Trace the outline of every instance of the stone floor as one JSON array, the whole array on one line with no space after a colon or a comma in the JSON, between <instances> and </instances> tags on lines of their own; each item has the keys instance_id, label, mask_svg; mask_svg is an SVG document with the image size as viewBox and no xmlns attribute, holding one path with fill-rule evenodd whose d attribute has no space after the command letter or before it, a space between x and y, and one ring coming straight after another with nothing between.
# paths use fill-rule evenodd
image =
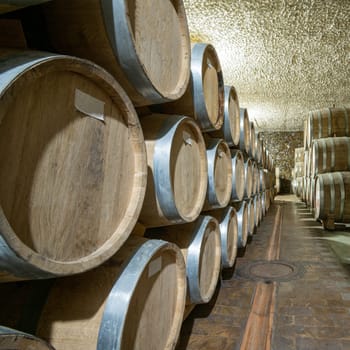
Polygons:
<instances>
[{"instance_id":1,"label":"stone floor","mask_svg":"<svg viewBox=\"0 0 350 350\"><path fill-rule=\"evenodd\" d=\"M327 349L331 350L350 349L350 265L342 264L332 249L328 233L324 232L320 224L314 221L308 209L300 202L294 202L292 197L280 197L272 206L245 251L241 251L234 268L223 273L214 297L209 304L196 306L183 325L177 350L223 350L246 349L300 350ZM247 345L246 339L248 326L259 330L263 328L259 319L251 321L251 316L257 313L252 307L256 303L258 286L271 284L275 287L271 308L265 312L272 315L270 323L266 323L271 332L267 335L272 341L259 345ZM256 262L267 261L267 253L271 245L271 239L275 227L279 228L280 240L278 247L273 244L273 249L279 249L277 263L285 263L286 269L292 266L293 270L287 277L258 280L246 273ZM280 226L276 226L277 213L281 219Z\"/></svg>"}]
</instances>

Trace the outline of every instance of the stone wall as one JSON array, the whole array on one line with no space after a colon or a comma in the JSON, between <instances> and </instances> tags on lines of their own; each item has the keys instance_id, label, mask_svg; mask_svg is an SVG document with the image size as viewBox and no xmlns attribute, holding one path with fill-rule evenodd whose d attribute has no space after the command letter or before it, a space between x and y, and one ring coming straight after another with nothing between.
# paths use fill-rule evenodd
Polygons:
<instances>
[{"instance_id":1,"label":"stone wall","mask_svg":"<svg viewBox=\"0 0 350 350\"><path fill-rule=\"evenodd\" d=\"M280 171L280 178L281 188L280 193L291 193L292 170L294 167L294 152L295 148L303 147L303 131L298 131L296 132L262 132L261 135L265 142L269 151L272 156L274 160L275 167L279 167Z\"/></svg>"}]
</instances>

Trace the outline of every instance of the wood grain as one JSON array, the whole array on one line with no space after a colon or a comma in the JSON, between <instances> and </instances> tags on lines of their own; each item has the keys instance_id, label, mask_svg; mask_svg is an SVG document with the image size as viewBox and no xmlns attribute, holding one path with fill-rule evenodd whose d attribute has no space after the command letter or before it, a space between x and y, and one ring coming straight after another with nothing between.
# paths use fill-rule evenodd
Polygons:
<instances>
[{"instance_id":1,"label":"wood grain","mask_svg":"<svg viewBox=\"0 0 350 350\"><path fill-rule=\"evenodd\" d=\"M2 230L3 237L18 255L26 259L37 259L38 267L59 274L73 273L94 267L116 252L129 235L140 211L145 190L146 174L146 155L142 133L137 116L128 98L115 81L101 69L87 62L72 58L43 56L42 61L18 75L10 85L3 88L0 134L0 187L2 212L10 226ZM84 92L89 100L93 99L103 106L103 122L77 109L76 98L77 91ZM26 57L26 53L13 53L6 63L16 65L16 58ZM6 61L6 52L1 57Z\"/></svg>"},{"instance_id":2,"label":"wood grain","mask_svg":"<svg viewBox=\"0 0 350 350\"><path fill-rule=\"evenodd\" d=\"M144 134L147 152L148 170L148 181L145 199L139 220L142 225L149 227L169 225L176 222L187 222L195 220L201 212L205 198L207 183L207 166L204 140L197 125L189 118L184 118L178 123L181 118L157 114L141 117L141 122ZM169 218L165 215L161 206L161 200L176 208L178 215L173 218ZM163 183L171 190L171 197L161 190L157 193L156 187ZM170 177L163 176L157 179L157 174L165 167L169 170ZM166 143L157 154L156 149L160 150L159 145L160 139ZM163 196L162 200L158 195Z\"/></svg>"},{"instance_id":3,"label":"wood grain","mask_svg":"<svg viewBox=\"0 0 350 350\"><path fill-rule=\"evenodd\" d=\"M191 79L183 96L177 100L172 102L159 105L153 108L159 112L171 114L182 114L194 118L201 127L202 130L209 131L217 130L221 128L223 124L224 110L224 85L220 78L222 76L221 65L214 47L211 45L207 44L202 53L201 57L194 56L194 50L196 50L196 45L206 45L204 44L192 44L191 73ZM209 126L203 127L203 122Z\"/></svg>"},{"instance_id":4,"label":"wood grain","mask_svg":"<svg viewBox=\"0 0 350 350\"><path fill-rule=\"evenodd\" d=\"M116 348L125 350L134 349L173 349L177 341L183 318L186 298L186 280L184 260L180 251L175 245L163 242L158 246L143 237L131 236L119 251L104 265L83 274L57 279L49 290L46 300L42 300L42 309L36 310L32 297L36 293L26 293L26 287L31 288L32 292L41 292L35 285L28 283L16 288L12 287L12 293L3 293L11 287L4 290L0 284L1 310L0 319L4 317L1 313L17 315L23 327L29 326L22 321L26 319L26 313L38 313L38 323L34 324L37 336L48 341L58 350L94 350L98 349L111 350ZM105 328L109 329L112 339L121 330L118 346L102 347L99 335ZM127 290L123 287L126 283L131 287Z\"/></svg>"},{"instance_id":5,"label":"wood grain","mask_svg":"<svg viewBox=\"0 0 350 350\"><path fill-rule=\"evenodd\" d=\"M184 256L186 263L187 275L188 283L198 283L200 294L202 298L201 303L209 302L215 290L219 276L221 260L221 249L219 225L216 219L211 218L203 228L198 224L205 218L210 218L210 216L200 216L195 222L179 225L175 225L146 230L146 236L148 237L160 239L174 243L180 248ZM192 297L190 294L191 287L188 287L187 305L191 304ZM203 235L199 245L193 249L195 243L196 237ZM191 256L191 262L195 262L195 266L189 264L189 252L196 255L194 260Z\"/></svg>"},{"instance_id":6,"label":"wood grain","mask_svg":"<svg viewBox=\"0 0 350 350\"><path fill-rule=\"evenodd\" d=\"M118 80L135 104L139 106L176 99L183 95L188 83L190 74L190 44L186 17L182 0L169 1L151 0L136 0L114 1L111 9L106 12L99 0L88 1L84 0L57 0L47 5L45 13L51 43L58 52L72 55L92 60L106 69ZM136 86L137 82L130 79L131 74L126 66L120 63L129 56L129 61L138 61L137 68L145 75L148 87ZM128 24L129 32L122 37L121 21L113 19L118 15L122 16L124 21ZM132 74L139 74L134 70Z\"/></svg>"}]
</instances>

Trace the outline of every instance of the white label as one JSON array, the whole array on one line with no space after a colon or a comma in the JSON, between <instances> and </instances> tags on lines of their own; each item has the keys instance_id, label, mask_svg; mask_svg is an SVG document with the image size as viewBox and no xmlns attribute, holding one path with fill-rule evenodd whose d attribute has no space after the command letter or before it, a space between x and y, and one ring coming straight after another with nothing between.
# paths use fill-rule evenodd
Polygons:
<instances>
[{"instance_id":1,"label":"white label","mask_svg":"<svg viewBox=\"0 0 350 350\"><path fill-rule=\"evenodd\" d=\"M86 93L76 88L75 93L75 106L77 110L84 114L88 116L104 122L104 107L105 103Z\"/></svg>"},{"instance_id":2,"label":"white label","mask_svg":"<svg viewBox=\"0 0 350 350\"><path fill-rule=\"evenodd\" d=\"M207 61L207 65L209 69L213 69L214 68L212 64L210 59L208 57Z\"/></svg>"},{"instance_id":3,"label":"white label","mask_svg":"<svg viewBox=\"0 0 350 350\"><path fill-rule=\"evenodd\" d=\"M191 134L185 131L183 131L183 139L186 145L188 145L192 146L192 143Z\"/></svg>"},{"instance_id":4,"label":"white label","mask_svg":"<svg viewBox=\"0 0 350 350\"><path fill-rule=\"evenodd\" d=\"M150 278L151 277L161 270L162 264L162 259L163 258L159 257L158 258L154 260L149 263L148 277Z\"/></svg>"}]
</instances>

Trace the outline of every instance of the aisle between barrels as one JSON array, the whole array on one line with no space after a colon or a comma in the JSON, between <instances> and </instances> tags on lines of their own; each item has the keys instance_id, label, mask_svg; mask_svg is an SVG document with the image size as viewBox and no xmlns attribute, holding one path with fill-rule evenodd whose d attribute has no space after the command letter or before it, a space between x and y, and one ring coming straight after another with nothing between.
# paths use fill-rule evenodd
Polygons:
<instances>
[{"instance_id":1,"label":"aisle between barrels","mask_svg":"<svg viewBox=\"0 0 350 350\"><path fill-rule=\"evenodd\" d=\"M281 196L275 202L245 250L241 252L233 270L225 270L214 297L209 304L197 306L183 324L177 350L215 349L272 349L276 350L303 349L350 349L350 339L347 326L350 322L350 267L341 263L332 250L329 241L329 234L325 234L321 225L315 221L306 206L296 200Z\"/></svg>"}]
</instances>

